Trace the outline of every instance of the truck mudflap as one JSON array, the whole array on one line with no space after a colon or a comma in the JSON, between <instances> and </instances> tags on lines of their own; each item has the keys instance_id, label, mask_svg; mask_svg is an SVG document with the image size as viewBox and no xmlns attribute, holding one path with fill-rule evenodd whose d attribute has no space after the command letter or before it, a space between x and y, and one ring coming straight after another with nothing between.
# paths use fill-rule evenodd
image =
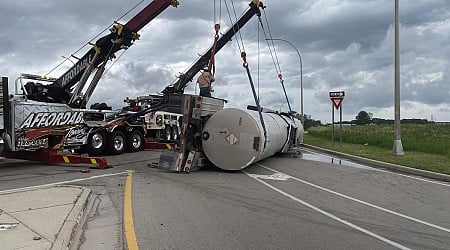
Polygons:
<instances>
[{"instance_id":1,"label":"truck mudflap","mask_svg":"<svg viewBox=\"0 0 450 250\"><path fill-rule=\"evenodd\" d=\"M20 159L52 164L56 163L77 164L86 164L95 165L95 167L90 167L93 168L106 169L112 167L107 164L106 159L99 157L90 157L78 155L62 154L61 151L50 149L40 149L42 150L30 151L4 151L2 155L6 158Z\"/></svg>"}]
</instances>

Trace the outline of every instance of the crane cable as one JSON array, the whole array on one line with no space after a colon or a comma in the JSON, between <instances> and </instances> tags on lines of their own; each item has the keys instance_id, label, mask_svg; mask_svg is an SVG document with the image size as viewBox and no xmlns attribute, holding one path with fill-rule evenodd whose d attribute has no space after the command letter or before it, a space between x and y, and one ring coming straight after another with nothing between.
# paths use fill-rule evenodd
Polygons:
<instances>
[{"instance_id":1,"label":"crane cable","mask_svg":"<svg viewBox=\"0 0 450 250\"><path fill-rule=\"evenodd\" d=\"M261 19L260 17L259 20L260 23L269 48L269 51L271 55L273 63L277 72L277 75L280 81L281 87L282 85L283 90L289 110L289 113L291 117L295 124L295 120L292 116L293 113L291 107L289 100L284 83L283 75L282 74L281 69L276 51L268 20L265 10L263 9L265 19L269 35L269 39L268 37ZM273 53L272 51L270 43L271 43L273 48Z\"/></svg>"},{"instance_id":2,"label":"crane cable","mask_svg":"<svg viewBox=\"0 0 450 250\"><path fill-rule=\"evenodd\" d=\"M75 56L74 55L79 52L87 46L91 44L96 39L106 31L110 29L112 25L109 25L105 28L95 36L83 45L68 57L64 57L64 60L62 61L57 65L53 68L46 74L44 75L49 75L67 61L68 61L70 57L75 57L73 58L79 59ZM119 20L123 18L140 5L147 0L142 0L136 4L131 8L119 17L117 20Z\"/></svg>"},{"instance_id":3,"label":"crane cable","mask_svg":"<svg viewBox=\"0 0 450 250\"><path fill-rule=\"evenodd\" d=\"M220 23L221 15L221 1L219 0L219 18L217 21L216 16L216 0L214 0L214 31L215 29L214 41L211 52L211 55L208 64L208 70L214 77L215 73L215 54L217 42L219 38Z\"/></svg>"},{"instance_id":4,"label":"crane cable","mask_svg":"<svg viewBox=\"0 0 450 250\"><path fill-rule=\"evenodd\" d=\"M242 37L241 34L240 27L238 26L239 24L237 21L238 20L236 14L236 12L234 11L235 21L236 19L235 23L236 23L238 27L236 28L238 29L236 33L236 30L234 30L234 26L232 24L232 26L234 33L235 34L238 39L236 39L236 41L238 48L240 52L245 51L245 50ZM228 14L229 20L230 18L230 23L233 24L233 23L232 17L226 0L224 0L225 6ZM231 0L233 8L234 9L234 5L232 0ZM239 44L239 39L241 42L241 44ZM237 33L239 36L236 35ZM242 45L242 50L241 48Z\"/></svg>"},{"instance_id":5,"label":"crane cable","mask_svg":"<svg viewBox=\"0 0 450 250\"><path fill-rule=\"evenodd\" d=\"M269 51L271 55L274 65L275 68L277 72L278 77L280 77L281 72L281 68L279 62L277 54L275 47L275 45L272 39L273 39L270 28L266 13L265 14L265 9L263 9L265 19L269 36L271 38L267 38L267 35L260 17L259 19L260 23L269 48ZM272 43L273 50L273 54L272 51L269 41ZM274 57L275 54L275 59Z\"/></svg>"},{"instance_id":6,"label":"crane cable","mask_svg":"<svg viewBox=\"0 0 450 250\"><path fill-rule=\"evenodd\" d=\"M258 58L257 73L258 91L258 99L260 99L260 30L259 23L255 23L257 24L257 35L258 39L257 44Z\"/></svg>"},{"instance_id":7,"label":"crane cable","mask_svg":"<svg viewBox=\"0 0 450 250\"><path fill-rule=\"evenodd\" d=\"M247 60L246 55L245 49L241 33L239 27L238 33L239 35L236 40L243 62L243 64L242 64L246 71L252 91L253 96L256 104L261 124L263 129L264 137L264 146L263 148L265 149L268 143L267 129L266 128L264 119L262 115L262 109L260 105L260 102L259 97L256 92L255 88L251 74ZM233 0L231 0L232 8L233 6L234 17L237 21L237 17L236 12L234 6ZM224 0L227 10L230 20L233 24L231 15L228 6ZM241 44L238 44L240 40ZM237 23L239 22L234 22ZM241 48L242 45L242 50Z\"/></svg>"}]
</instances>

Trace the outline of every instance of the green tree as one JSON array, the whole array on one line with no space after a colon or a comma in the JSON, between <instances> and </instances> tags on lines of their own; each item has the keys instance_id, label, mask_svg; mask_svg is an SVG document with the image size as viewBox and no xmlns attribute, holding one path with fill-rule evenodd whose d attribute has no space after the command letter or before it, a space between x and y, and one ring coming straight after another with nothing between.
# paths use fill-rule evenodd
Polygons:
<instances>
[{"instance_id":1,"label":"green tree","mask_svg":"<svg viewBox=\"0 0 450 250\"><path fill-rule=\"evenodd\" d=\"M355 118L355 123L359 125L362 125L371 123L371 118L372 120L371 114L365 111L360 111L356 117Z\"/></svg>"},{"instance_id":2,"label":"green tree","mask_svg":"<svg viewBox=\"0 0 450 250\"><path fill-rule=\"evenodd\" d=\"M303 121L303 126L305 131L309 129L311 127L319 126L321 125L321 121L320 120L316 120L312 119L310 115L306 115L305 113L302 118L301 114L297 114L297 118L302 121Z\"/></svg>"}]
</instances>

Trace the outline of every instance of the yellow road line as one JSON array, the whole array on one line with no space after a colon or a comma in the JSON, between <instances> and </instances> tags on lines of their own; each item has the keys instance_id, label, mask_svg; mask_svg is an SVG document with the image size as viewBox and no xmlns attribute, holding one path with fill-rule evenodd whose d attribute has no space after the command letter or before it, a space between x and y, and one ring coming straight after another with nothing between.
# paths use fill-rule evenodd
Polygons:
<instances>
[{"instance_id":1,"label":"yellow road line","mask_svg":"<svg viewBox=\"0 0 450 250\"><path fill-rule=\"evenodd\" d=\"M132 213L131 194L132 190L132 171L128 171L128 174L126 179L125 188L124 209L124 220L125 234L128 247L129 250L139 250L138 246L135 232L134 227L134 225Z\"/></svg>"}]
</instances>

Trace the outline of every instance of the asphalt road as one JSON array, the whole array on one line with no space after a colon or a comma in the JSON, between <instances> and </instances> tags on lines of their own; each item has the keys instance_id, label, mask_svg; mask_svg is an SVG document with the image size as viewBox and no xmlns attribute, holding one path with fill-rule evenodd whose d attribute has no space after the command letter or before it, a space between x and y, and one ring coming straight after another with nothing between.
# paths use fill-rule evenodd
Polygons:
<instances>
[{"instance_id":1,"label":"asphalt road","mask_svg":"<svg viewBox=\"0 0 450 250\"><path fill-rule=\"evenodd\" d=\"M342 166L299 158L281 157L270 158L239 172L225 172L211 168L188 174L168 173L149 167L148 163L157 162L159 152L146 151L118 156L108 156L108 161L115 167L105 170L93 170L89 173L80 173L81 167L50 166L22 161L0 161L0 190L4 190L62 182L68 185L79 185L91 188L94 194L88 206L87 217L78 235L79 240L76 245L78 249L126 249L123 220L124 186L128 169L133 171L132 194L133 220L138 244L141 249L353 249L450 249L450 184L368 168Z\"/></svg>"}]
</instances>

